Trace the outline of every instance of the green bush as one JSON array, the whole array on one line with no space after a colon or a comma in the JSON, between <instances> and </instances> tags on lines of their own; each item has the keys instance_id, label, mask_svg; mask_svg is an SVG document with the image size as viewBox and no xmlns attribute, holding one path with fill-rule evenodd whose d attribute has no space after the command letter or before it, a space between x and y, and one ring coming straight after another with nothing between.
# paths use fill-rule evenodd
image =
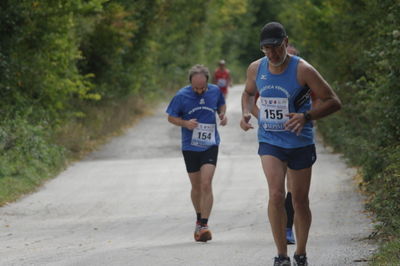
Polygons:
<instances>
[{"instance_id":1,"label":"green bush","mask_svg":"<svg viewBox=\"0 0 400 266\"><path fill-rule=\"evenodd\" d=\"M63 164L64 156L62 147L52 144L51 137L46 129L46 125L39 124L35 126L29 123L24 117L16 116L16 117L4 119L0 123L0 206L8 201L16 199L22 193L30 192L57 171Z\"/></svg>"},{"instance_id":2,"label":"green bush","mask_svg":"<svg viewBox=\"0 0 400 266\"><path fill-rule=\"evenodd\" d=\"M92 86L89 76L80 74L76 66L77 60L82 56L78 48L79 40L76 34L75 15L80 12L88 12L89 7L95 10L97 1L87 1L84 5L80 0L69 1L2 1L0 8L1 33L2 39L1 44L2 64L3 70L0 75L0 88L3 106L17 106L20 112L30 108L45 109L52 119L58 119L69 110L70 101L89 99L97 99L99 95L91 94ZM35 112L30 113L35 117Z\"/></svg>"},{"instance_id":3,"label":"green bush","mask_svg":"<svg viewBox=\"0 0 400 266\"><path fill-rule=\"evenodd\" d=\"M372 199L367 206L376 213L379 218L381 228L377 228L387 237L395 236L400 239L400 203L400 146L386 148L387 164L388 164L382 172L369 182L372 182L367 188L369 192L373 195Z\"/></svg>"}]
</instances>

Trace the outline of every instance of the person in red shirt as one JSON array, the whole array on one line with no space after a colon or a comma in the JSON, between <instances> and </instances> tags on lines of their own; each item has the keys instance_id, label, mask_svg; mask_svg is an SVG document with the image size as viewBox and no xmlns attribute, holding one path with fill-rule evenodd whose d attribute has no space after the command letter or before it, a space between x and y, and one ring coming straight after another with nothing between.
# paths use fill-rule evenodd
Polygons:
<instances>
[{"instance_id":1,"label":"person in red shirt","mask_svg":"<svg viewBox=\"0 0 400 266\"><path fill-rule=\"evenodd\" d=\"M218 64L218 68L214 71L213 79L213 83L217 85L220 89L225 98L226 98L228 91L228 87L231 87L231 78L230 71L226 68L226 64L225 60L220 60Z\"/></svg>"}]
</instances>

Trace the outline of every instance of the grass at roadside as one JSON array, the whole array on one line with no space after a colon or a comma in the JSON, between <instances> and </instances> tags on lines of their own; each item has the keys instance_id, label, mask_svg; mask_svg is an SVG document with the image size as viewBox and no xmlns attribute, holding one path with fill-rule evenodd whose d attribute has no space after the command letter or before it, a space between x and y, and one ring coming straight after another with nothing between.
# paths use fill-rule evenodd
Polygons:
<instances>
[{"instance_id":1,"label":"grass at roadside","mask_svg":"<svg viewBox=\"0 0 400 266\"><path fill-rule=\"evenodd\" d=\"M400 146L394 145L387 149L387 154L385 155L386 165L384 169L372 179L364 185L368 194L370 199L367 205L367 209L371 210L375 215L378 222L376 226L376 238L379 243L379 250L372 259L371 265L400 265L400 180Z\"/></svg>"},{"instance_id":2,"label":"grass at roadside","mask_svg":"<svg viewBox=\"0 0 400 266\"><path fill-rule=\"evenodd\" d=\"M136 97L128 97L117 102L110 102L95 106L87 106L83 108L85 116L64 122L58 129L52 130L40 123L33 125L23 118L5 120L0 123L0 207L38 189L43 183L57 175L61 171L72 161L78 160L105 142L111 137L123 133L125 129L131 126L142 117L151 113L151 107L157 104L159 98L149 97L143 100Z\"/></svg>"},{"instance_id":3,"label":"grass at roadside","mask_svg":"<svg viewBox=\"0 0 400 266\"><path fill-rule=\"evenodd\" d=\"M400 265L400 238L396 238L382 244L377 254L375 254L370 265L378 266L385 265L396 266Z\"/></svg>"},{"instance_id":4,"label":"grass at roadside","mask_svg":"<svg viewBox=\"0 0 400 266\"><path fill-rule=\"evenodd\" d=\"M152 111L150 106L157 103L155 99L142 100L135 97L131 97L115 102L104 103L100 106L91 106L82 108L85 114L85 118L78 118L67 122L56 131L56 143L60 146L64 147L68 152L68 157L73 160L79 159L87 153L92 151L105 142L111 137L123 133L125 129L133 125L137 120L146 115L151 114Z\"/></svg>"},{"instance_id":5,"label":"grass at roadside","mask_svg":"<svg viewBox=\"0 0 400 266\"><path fill-rule=\"evenodd\" d=\"M323 136L325 141L337 151L343 153L349 164L358 168L360 173L359 180L360 186L368 199L364 207L370 212L373 213L375 226L374 239L379 246L377 253L371 259L371 265L400 265L398 244L400 236L400 144L398 140L387 141L386 146L378 145L379 140L372 138L369 140L354 133L354 128L345 128L349 123L343 124L344 119L339 119L337 115L332 117L325 119L318 123L319 129Z\"/></svg>"}]
</instances>

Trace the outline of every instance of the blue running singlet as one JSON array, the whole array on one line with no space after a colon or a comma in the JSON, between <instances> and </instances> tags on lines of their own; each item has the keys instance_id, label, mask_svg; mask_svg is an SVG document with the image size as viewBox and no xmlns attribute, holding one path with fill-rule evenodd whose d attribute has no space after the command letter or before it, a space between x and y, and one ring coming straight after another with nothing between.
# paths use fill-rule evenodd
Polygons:
<instances>
[{"instance_id":1,"label":"blue running singlet","mask_svg":"<svg viewBox=\"0 0 400 266\"><path fill-rule=\"evenodd\" d=\"M311 99L305 95L307 88L299 84L297 78L297 68L300 58L296 56L291 56L287 67L283 73L279 74L272 74L268 68L268 61L267 57L262 58L258 70L256 81L257 88L260 96L260 105L258 137L259 141L284 148L297 148L309 145L314 144L314 138L313 125L311 121L306 123L299 136L295 133L284 129L284 123L290 119L286 115L290 113L301 113L311 109ZM299 104L298 98L306 99Z\"/></svg>"}]
</instances>

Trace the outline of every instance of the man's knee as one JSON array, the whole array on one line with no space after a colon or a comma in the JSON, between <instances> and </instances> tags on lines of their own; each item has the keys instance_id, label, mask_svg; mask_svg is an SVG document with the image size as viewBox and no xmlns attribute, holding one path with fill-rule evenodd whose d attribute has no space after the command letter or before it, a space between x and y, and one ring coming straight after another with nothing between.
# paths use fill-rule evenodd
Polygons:
<instances>
[{"instance_id":1,"label":"man's knee","mask_svg":"<svg viewBox=\"0 0 400 266\"><path fill-rule=\"evenodd\" d=\"M277 206L284 205L285 197L284 191L278 190L273 190L275 191L270 191L269 198L270 203Z\"/></svg>"},{"instance_id":2,"label":"man's knee","mask_svg":"<svg viewBox=\"0 0 400 266\"><path fill-rule=\"evenodd\" d=\"M200 194L201 192L201 186L199 185L192 185L192 194Z\"/></svg>"},{"instance_id":3,"label":"man's knee","mask_svg":"<svg viewBox=\"0 0 400 266\"><path fill-rule=\"evenodd\" d=\"M292 193L292 199L293 207L295 211L298 210L302 210L309 209L309 201L308 196L301 197L297 196L294 196Z\"/></svg>"},{"instance_id":4,"label":"man's knee","mask_svg":"<svg viewBox=\"0 0 400 266\"><path fill-rule=\"evenodd\" d=\"M211 193L212 189L211 183L207 183L209 182L201 184L201 192L204 193Z\"/></svg>"}]
</instances>

